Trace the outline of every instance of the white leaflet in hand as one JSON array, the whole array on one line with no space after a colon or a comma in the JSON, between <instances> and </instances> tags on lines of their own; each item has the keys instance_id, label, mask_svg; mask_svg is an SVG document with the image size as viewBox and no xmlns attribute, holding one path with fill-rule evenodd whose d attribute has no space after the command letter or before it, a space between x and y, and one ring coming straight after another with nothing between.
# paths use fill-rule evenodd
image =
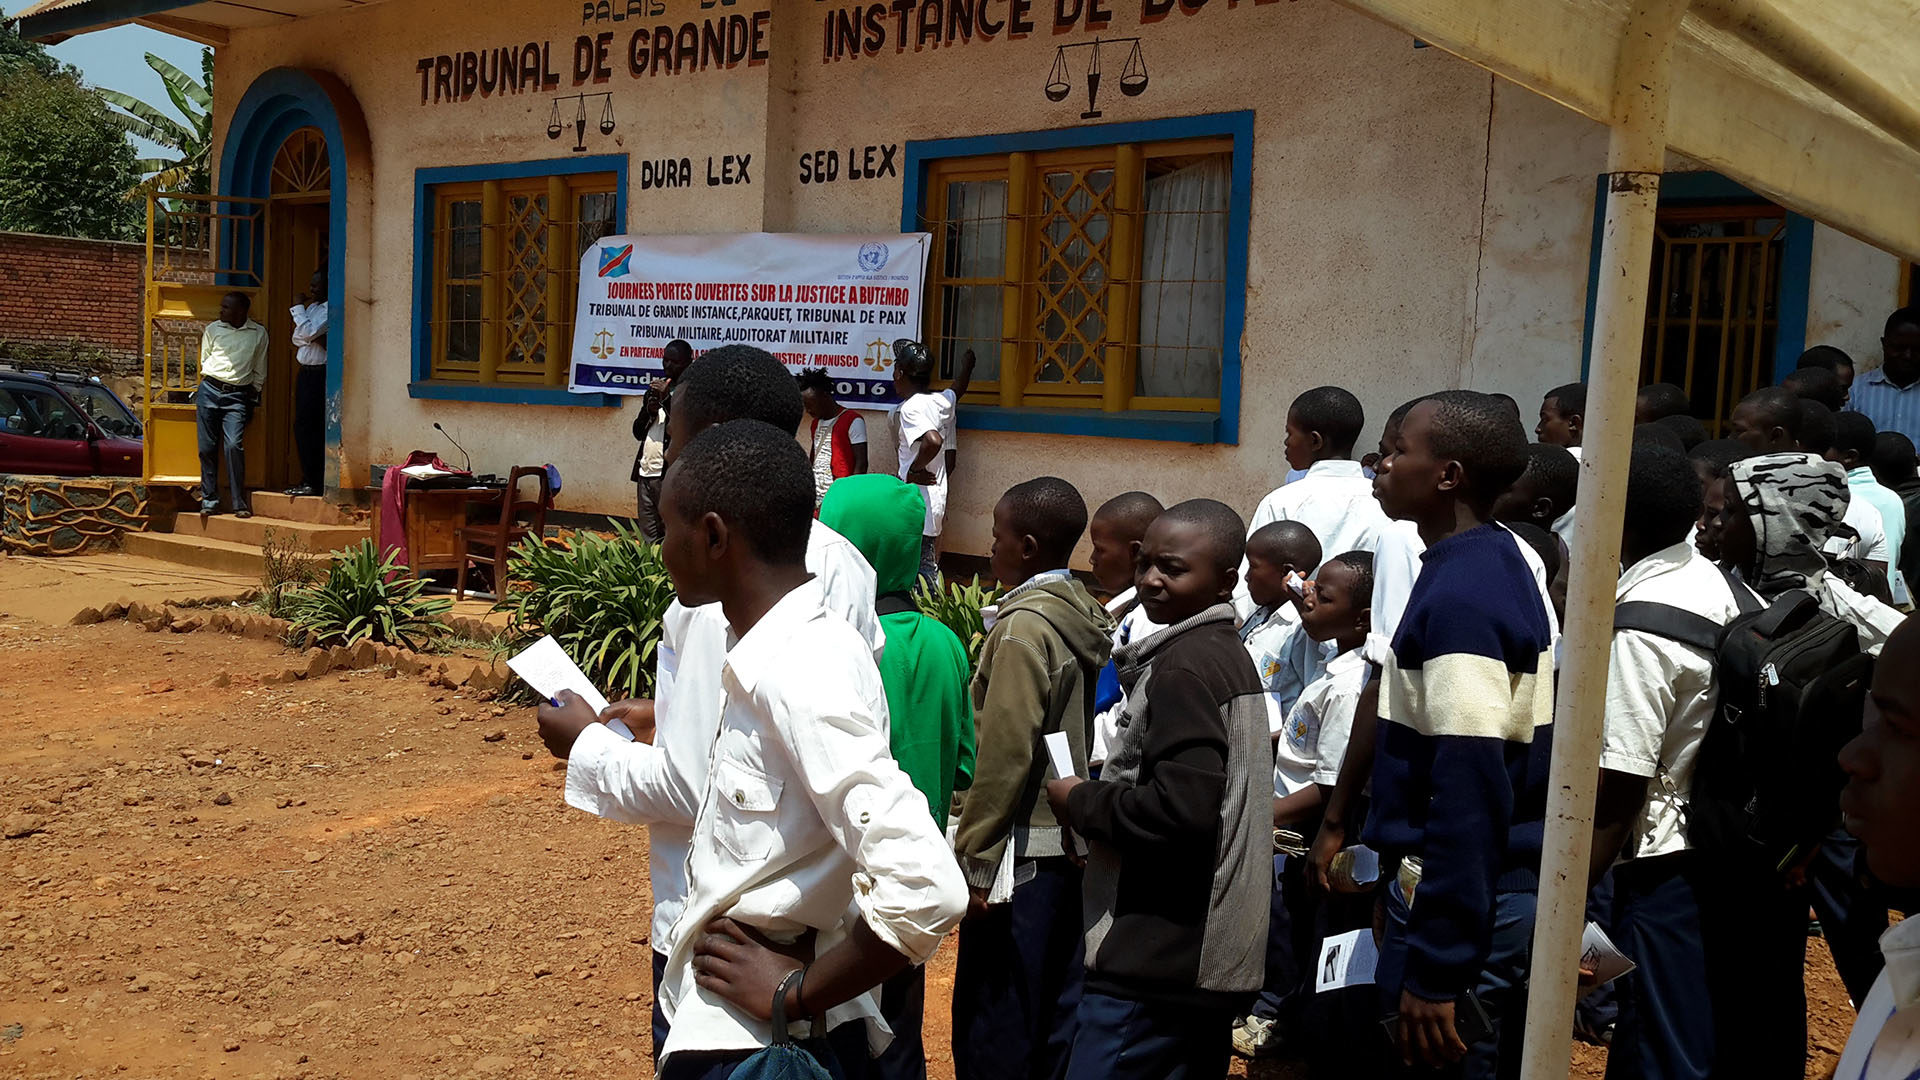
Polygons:
<instances>
[{"instance_id":1,"label":"white leaflet in hand","mask_svg":"<svg viewBox=\"0 0 1920 1080\"><path fill-rule=\"evenodd\" d=\"M1594 972L1594 981L1589 985L1583 985L1580 991L1583 995L1633 970L1637 965L1620 951L1597 923L1588 922L1583 933L1580 968Z\"/></svg>"},{"instance_id":2,"label":"white leaflet in hand","mask_svg":"<svg viewBox=\"0 0 1920 1080\"><path fill-rule=\"evenodd\" d=\"M1057 778L1064 779L1078 775L1074 769L1068 735L1063 731L1055 731L1045 735L1043 739Z\"/></svg>"},{"instance_id":3,"label":"white leaflet in hand","mask_svg":"<svg viewBox=\"0 0 1920 1080\"><path fill-rule=\"evenodd\" d=\"M605 726L626 741L635 741L635 736L629 727L617 717L615 718L604 721Z\"/></svg>"},{"instance_id":4,"label":"white leaflet in hand","mask_svg":"<svg viewBox=\"0 0 1920 1080\"><path fill-rule=\"evenodd\" d=\"M1010 836L1004 846L1002 856L996 868L995 878L988 891L986 902L990 905L1004 904L1011 900L1014 886L1014 841Z\"/></svg>"},{"instance_id":5,"label":"white leaflet in hand","mask_svg":"<svg viewBox=\"0 0 1920 1080\"><path fill-rule=\"evenodd\" d=\"M1321 948L1315 978L1315 991L1319 992L1373 983L1378 956L1371 929L1363 929L1325 938Z\"/></svg>"},{"instance_id":6,"label":"white leaflet in hand","mask_svg":"<svg viewBox=\"0 0 1920 1080\"><path fill-rule=\"evenodd\" d=\"M539 693L549 699L555 699L561 690L573 690L598 714L607 708L608 702L564 651L552 636L548 635L535 642L525 650L507 661L508 667ZM624 737L633 738L628 731Z\"/></svg>"},{"instance_id":7,"label":"white leaflet in hand","mask_svg":"<svg viewBox=\"0 0 1920 1080\"><path fill-rule=\"evenodd\" d=\"M1069 741L1065 732L1056 731L1046 734L1043 738L1043 742L1048 752L1052 766L1057 777L1061 779L1077 776L1073 763ZM1075 832L1072 836L1075 853L1083 857L1089 854L1085 839Z\"/></svg>"}]
</instances>

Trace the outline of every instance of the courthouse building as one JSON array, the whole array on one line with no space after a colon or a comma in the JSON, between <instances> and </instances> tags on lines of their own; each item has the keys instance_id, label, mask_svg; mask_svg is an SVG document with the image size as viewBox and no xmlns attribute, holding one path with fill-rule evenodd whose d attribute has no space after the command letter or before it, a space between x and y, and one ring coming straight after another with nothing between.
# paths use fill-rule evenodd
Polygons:
<instances>
[{"instance_id":1,"label":"courthouse building","mask_svg":"<svg viewBox=\"0 0 1920 1080\"><path fill-rule=\"evenodd\" d=\"M477 471L552 461L565 478L561 510L631 514L634 399L567 392L575 264L582 249L604 234L931 232L923 334L947 366L969 347L981 363L958 420L959 455L946 547L984 554L991 503L1009 484L1047 472L1074 481L1092 502L1138 487L1168 500L1210 494L1247 511L1282 478L1285 406L1301 389L1336 382L1361 396L1373 428L1392 406L1421 391L1458 386L1511 393L1530 417L1544 389L1583 376L1596 264L1596 191L1606 143L1603 127L1329 0L253 0L46 0L19 13L21 32L44 41L134 21L215 46L217 192L259 206L271 250L259 286L277 312L324 260L339 321L329 344L329 484L349 491L414 448L441 449L436 421L472 450ZM1877 364L1880 320L1905 296L1906 265L1691 162L1675 159L1664 187L1643 378L1685 383L1702 418L1715 423L1748 388L1776 380L1806 345L1830 343ZM873 415L874 463L893 461L891 428Z\"/></svg>"}]
</instances>

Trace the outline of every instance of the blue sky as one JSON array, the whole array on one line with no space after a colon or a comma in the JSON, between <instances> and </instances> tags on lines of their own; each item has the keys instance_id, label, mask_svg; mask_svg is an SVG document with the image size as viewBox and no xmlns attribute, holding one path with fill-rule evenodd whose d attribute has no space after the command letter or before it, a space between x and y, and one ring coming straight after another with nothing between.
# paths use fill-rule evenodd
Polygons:
<instances>
[{"instance_id":1,"label":"blue sky","mask_svg":"<svg viewBox=\"0 0 1920 1080\"><path fill-rule=\"evenodd\" d=\"M127 92L179 120L160 78L145 62L145 53L153 52L199 79L202 45L147 28L129 25L80 35L49 49L56 58L78 67L90 85ZM143 157L156 155L158 149L136 138L136 146ZM6 6L12 8L20 6L17 2Z\"/></svg>"}]
</instances>

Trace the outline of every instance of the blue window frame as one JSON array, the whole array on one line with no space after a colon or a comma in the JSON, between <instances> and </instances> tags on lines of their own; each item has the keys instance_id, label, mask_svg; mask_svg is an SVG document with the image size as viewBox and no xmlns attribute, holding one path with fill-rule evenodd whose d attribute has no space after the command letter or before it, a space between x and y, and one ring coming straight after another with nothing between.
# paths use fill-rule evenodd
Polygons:
<instances>
[{"instance_id":1,"label":"blue window frame","mask_svg":"<svg viewBox=\"0 0 1920 1080\"><path fill-rule=\"evenodd\" d=\"M971 394L958 411L960 428L1069 434L1196 443L1237 443L1250 211L1253 113L1245 111L1067 129L907 142L904 157L902 231L967 230L983 258L948 260L930 271L927 336L955 347L964 340L1001 350L1022 364L1020 384L1004 393L997 389L999 362L981 364L989 393ZM1208 333L1207 351L1218 352L1218 387L1156 386L1138 370L1156 350L1167 355L1194 348L1191 335L1179 344L1155 345L1138 341L1145 286L1168 296L1179 286L1213 291L1220 321L1217 344ZM1191 273L1194 280L1155 279L1147 238L1156 227L1169 234L1180 221L1213 219L1224 254L1212 271ZM1190 162L1213 170L1211 201L1224 186L1224 215L1210 201L1200 210L1156 211L1151 189L1131 196L1134 221L1127 223L1127 176L1140 177ZM967 289L982 299L968 332L957 331L945 306ZM1018 185L1009 182L1015 154L1037 166L1022 208ZM1108 282L1135 286L1127 308L1117 309L1097 297ZM1007 228L1022 222L1028 235L1012 255L1015 277L1006 271ZM1020 306L1011 321L1028 337L1009 341L999 317L1007 297ZM1128 227L1139 250L1102 240ZM1206 147L1205 155L1182 156L1182 144ZM965 197L972 209L958 214L947 203ZM1118 309L1126 315L1109 332L1104 321ZM1108 370L1119 371L1122 388L1108 387ZM967 190L999 183L998 192ZM1068 254L1074 233L1082 242ZM1101 150L1115 151L1109 165Z\"/></svg>"},{"instance_id":2,"label":"blue window frame","mask_svg":"<svg viewBox=\"0 0 1920 1080\"><path fill-rule=\"evenodd\" d=\"M1813 220L1772 205L1771 200L1716 172L1667 172L1660 182L1661 229L1676 239L1656 241L1641 380L1685 384L1689 349L1699 361L1695 379L1711 379L1715 385L1684 385L1711 431L1751 386L1773 384L1792 370L1805 347ZM1583 379L1592 361L1594 319L1606 198L1606 177L1597 177L1582 363ZM1759 363L1735 359L1723 373L1718 345L1724 335L1731 355L1751 357L1757 346Z\"/></svg>"},{"instance_id":3,"label":"blue window frame","mask_svg":"<svg viewBox=\"0 0 1920 1080\"><path fill-rule=\"evenodd\" d=\"M492 190L489 186L555 177L560 182L587 174L612 173L612 232L625 233L627 217L628 159L627 155L602 155L573 158L417 169L415 176L415 244L412 349L412 376L408 395L413 398L586 407L617 407L622 401L619 395L569 393L564 387L503 378L490 381L436 377L436 362L446 363L444 339L436 348L436 300L446 303L445 275L454 271L443 265L437 217L445 193L469 186ZM503 317L515 308L510 300L502 304ZM554 255L555 261L571 261L571 253ZM471 230L477 238L481 225L476 220ZM565 312L569 324L573 312ZM563 369L569 358L561 357Z\"/></svg>"}]
</instances>

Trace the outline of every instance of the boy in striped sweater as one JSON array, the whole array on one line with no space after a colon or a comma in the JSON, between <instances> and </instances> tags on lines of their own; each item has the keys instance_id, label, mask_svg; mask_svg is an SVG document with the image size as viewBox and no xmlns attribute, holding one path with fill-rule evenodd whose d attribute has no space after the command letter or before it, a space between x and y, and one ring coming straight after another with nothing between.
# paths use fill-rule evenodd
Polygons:
<instances>
[{"instance_id":1,"label":"boy in striped sweater","mask_svg":"<svg viewBox=\"0 0 1920 1080\"><path fill-rule=\"evenodd\" d=\"M1492 502L1523 473L1527 455L1526 435L1510 410L1488 395L1456 390L1431 396L1408 412L1376 485L1388 516L1414 521L1427 547L1382 676L1367 844L1401 864L1385 891L1386 930L1376 979L1404 1061L1472 1078L1517 1075L1548 776L1552 715L1552 632L1539 589L1511 534L1489 520Z\"/></svg>"}]
</instances>

